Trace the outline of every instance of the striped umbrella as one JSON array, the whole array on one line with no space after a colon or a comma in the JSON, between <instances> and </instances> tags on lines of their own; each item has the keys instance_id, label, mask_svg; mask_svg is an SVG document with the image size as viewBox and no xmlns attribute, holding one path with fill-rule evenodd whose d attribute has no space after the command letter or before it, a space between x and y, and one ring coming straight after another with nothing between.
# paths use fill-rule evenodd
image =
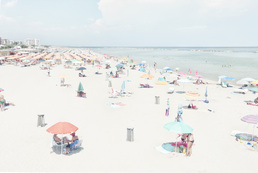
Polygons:
<instances>
[{"instance_id":1,"label":"striped umbrella","mask_svg":"<svg viewBox=\"0 0 258 173\"><path fill-rule=\"evenodd\" d=\"M253 124L257 124L258 122L258 115L247 115L243 117L242 116L241 120L248 123Z\"/></svg>"}]
</instances>

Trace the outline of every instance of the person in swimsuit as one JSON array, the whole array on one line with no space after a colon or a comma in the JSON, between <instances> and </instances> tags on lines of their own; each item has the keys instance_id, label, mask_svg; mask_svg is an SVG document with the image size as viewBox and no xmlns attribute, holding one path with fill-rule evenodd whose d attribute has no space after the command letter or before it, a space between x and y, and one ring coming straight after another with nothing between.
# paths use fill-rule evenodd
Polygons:
<instances>
[{"instance_id":1,"label":"person in swimsuit","mask_svg":"<svg viewBox=\"0 0 258 173\"><path fill-rule=\"evenodd\" d=\"M187 136L187 149L186 156L191 156L192 152L192 148L194 141L194 139L193 134L189 133Z\"/></svg>"},{"instance_id":2,"label":"person in swimsuit","mask_svg":"<svg viewBox=\"0 0 258 173\"><path fill-rule=\"evenodd\" d=\"M256 103L257 105L258 101L258 96L254 101L254 103Z\"/></svg>"},{"instance_id":3,"label":"person in swimsuit","mask_svg":"<svg viewBox=\"0 0 258 173\"><path fill-rule=\"evenodd\" d=\"M54 134L53 137L54 141L59 145L61 144L61 139L56 135L58 134Z\"/></svg>"},{"instance_id":4,"label":"person in swimsuit","mask_svg":"<svg viewBox=\"0 0 258 173\"><path fill-rule=\"evenodd\" d=\"M1 111L4 111L5 103L4 96L2 95L0 95L0 103Z\"/></svg>"}]
</instances>

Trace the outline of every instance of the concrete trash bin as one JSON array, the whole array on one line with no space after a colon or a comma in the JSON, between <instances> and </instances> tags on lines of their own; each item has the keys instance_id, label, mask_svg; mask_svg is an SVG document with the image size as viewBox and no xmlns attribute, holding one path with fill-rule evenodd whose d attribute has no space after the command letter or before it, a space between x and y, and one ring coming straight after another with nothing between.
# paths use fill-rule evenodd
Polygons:
<instances>
[{"instance_id":1,"label":"concrete trash bin","mask_svg":"<svg viewBox=\"0 0 258 173\"><path fill-rule=\"evenodd\" d=\"M160 104L160 96L155 96L155 104Z\"/></svg>"},{"instance_id":2,"label":"concrete trash bin","mask_svg":"<svg viewBox=\"0 0 258 173\"><path fill-rule=\"evenodd\" d=\"M38 119L37 128L39 126L44 127L45 125L44 114L40 114L39 116L38 114Z\"/></svg>"},{"instance_id":3,"label":"concrete trash bin","mask_svg":"<svg viewBox=\"0 0 258 173\"><path fill-rule=\"evenodd\" d=\"M134 128L127 128L127 141L131 141L130 142L134 141Z\"/></svg>"},{"instance_id":4,"label":"concrete trash bin","mask_svg":"<svg viewBox=\"0 0 258 173\"><path fill-rule=\"evenodd\" d=\"M112 87L112 84L110 80L108 86L108 87Z\"/></svg>"}]
</instances>

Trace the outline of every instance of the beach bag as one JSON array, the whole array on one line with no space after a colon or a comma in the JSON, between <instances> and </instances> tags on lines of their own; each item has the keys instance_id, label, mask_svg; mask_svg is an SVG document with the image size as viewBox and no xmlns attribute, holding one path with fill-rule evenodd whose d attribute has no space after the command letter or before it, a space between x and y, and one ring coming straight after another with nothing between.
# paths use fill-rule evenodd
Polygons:
<instances>
[{"instance_id":1,"label":"beach bag","mask_svg":"<svg viewBox=\"0 0 258 173\"><path fill-rule=\"evenodd\" d=\"M69 148L64 148L63 154L64 153L65 154L69 154L70 152Z\"/></svg>"}]
</instances>

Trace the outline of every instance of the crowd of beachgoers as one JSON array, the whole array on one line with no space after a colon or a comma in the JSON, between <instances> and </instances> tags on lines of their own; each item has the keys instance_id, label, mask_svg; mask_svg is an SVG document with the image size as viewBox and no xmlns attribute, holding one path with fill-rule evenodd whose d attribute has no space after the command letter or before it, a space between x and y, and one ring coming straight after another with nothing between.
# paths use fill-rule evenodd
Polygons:
<instances>
[{"instance_id":1,"label":"crowd of beachgoers","mask_svg":"<svg viewBox=\"0 0 258 173\"><path fill-rule=\"evenodd\" d=\"M242 155L248 150L253 152L258 151L258 139L256 132L258 117L257 111L258 105L258 80L247 77L237 81L235 85L229 83L235 79L229 76L218 76L218 81L212 81L199 74L192 74L190 68L187 73L170 67L157 68L158 61L151 65L147 61L137 62L127 57L119 58L104 54L99 54L88 49L60 49L49 52L11 55L0 58L1 79L0 100L1 106L0 121L10 121L11 117L3 117L7 115L21 114L18 116L26 116L25 108L28 103L31 110L38 111L38 104L52 104L40 109L53 114L61 109L64 114L73 112L73 117L55 116L48 118L48 122L40 125L44 131L36 132L36 135L47 135L46 131L52 134L51 148L56 154L72 155L81 159L91 156L85 160L96 159L90 151L90 147L99 154L96 150L101 145L95 144L103 141L93 140L85 142L88 137L92 139L99 134L104 141L103 146L108 148L101 154L106 159L110 154L107 150L113 150L112 146L127 151L122 155L131 159L129 164L134 164L135 155L131 154L142 149L146 155L138 158L148 158L148 164L154 163L157 159L151 160L152 156L164 160L158 167L152 165L149 169L147 164L138 165L139 169L130 167L125 163L118 162L123 166L117 168L113 164L111 171L138 170L142 171L151 170L157 171L180 170L176 167L170 168L163 165L170 162L170 158L174 160L183 156L190 156L198 161L191 160L194 164L190 164L190 168L183 168L183 171L193 170L212 172L209 166L214 170L221 170L214 167L213 161L222 156L213 156L218 152L226 153L225 148L220 144L215 144L211 140L231 141L230 146L234 145L232 141L243 144ZM16 88L23 85L27 86L43 88L33 95L30 90L26 91L29 96L16 94ZM107 130L108 137L100 135L98 129L92 127L100 121L107 121L111 130ZM109 140L115 140L111 137L112 133L117 136L127 136L126 141L121 148ZM77 171L86 170L103 170L94 166L88 169L79 166L75 170L64 167L60 170ZM251 132L241 127L241 120L247 124L254 124L254 128ZM121 128L120 124L127 127L126 135L116 132L116 128ZM213 127L219 128L220 120L223 125L232 122L232 124L217 130ZM22 170L36 170L36 167L30 169L29 165L24 167L17 166ZM103 130L109 126L102 122L97 127ZM160 136L162 132L157 124L170 132ZM27 74L23 77L26 82L18 82L18 77L23 74ZM53 164L49 169L44 166L44 170L58 170ZM143 147L148 144L158 153L154 155L149 147ZM207 166L200 166L194 167L195 164L207 162ZM121 155L116 158L117 151L109 160L117 160ZM249 154L254 161L258 154ZM28 80L37 75L35 83ZM8 165L3 167L3 170L12 170ZM149 131L144 128L151 128L151 134L143 134ZM91 123L84 126L82 122L86 120ZM87 114L85 118L74 114ZM103 103L101 110L97 104ZM176 161L180 167L184 164ZM28 99L38 97L35 101ZM44 84L38 85L43 81L49 85ZM29 127L30 130L35 130L35 127ZM225 165L219 161L216 161L220 165ZM110 166L104 164L103 169ZM237 158L232 164L238 163ZM71 162L77 164L76 159ZM173 136L172 140L166 137ZM134 143L138 145L130 147ZM30 152L36 152L36 148ZM91 113L93 117L87 116ZM209 150L210 154L204 152ZM14 93L9 93L11 89ZM136 132L136 128L141 129ZM210 135L215 136L210 139ZM100 162L104 162L101 157ZM207 156L208 160L203 159ZM45 92L43 87L47 88ZM161 157L165 155L170 157ZM44 141L48 141L47 137Z\"/></svg>"}]
</instances>

